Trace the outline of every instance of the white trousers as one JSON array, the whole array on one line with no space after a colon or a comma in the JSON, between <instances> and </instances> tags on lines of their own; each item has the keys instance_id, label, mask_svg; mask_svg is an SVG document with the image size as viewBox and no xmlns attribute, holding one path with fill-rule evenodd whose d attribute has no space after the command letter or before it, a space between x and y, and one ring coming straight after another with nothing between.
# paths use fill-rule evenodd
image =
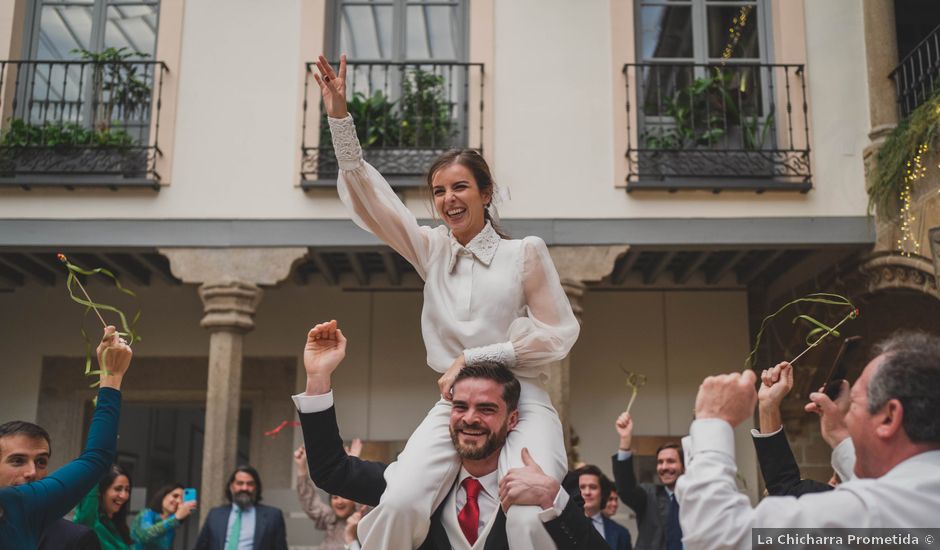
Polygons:
<instances>
[{"instance_id":1,"label":"white trousers","mask_svg":"<svg viewBox=\"0 0 940 550\"><path fill-rule=\"evenodd\" d=\"M460 463L449 434L451 402L441 399L431 410L409 439L405 448L385 472L387 487L378 506L362 518L358 526L358 534L364 550L417 548L425 540L433 513L447 496L459 471ZM499 478L510 469L523 466L520 453L525 446L546 474L561 480L567 471L567 461L561 423L546 391L534 381L520 378L522 388L519 406L519 423L509 434L499 457ZM512 506L506 514L507 539L511 550L542 550L556 547L538 516L541 509L537 506Z\"/></svg>"}]
</instances>

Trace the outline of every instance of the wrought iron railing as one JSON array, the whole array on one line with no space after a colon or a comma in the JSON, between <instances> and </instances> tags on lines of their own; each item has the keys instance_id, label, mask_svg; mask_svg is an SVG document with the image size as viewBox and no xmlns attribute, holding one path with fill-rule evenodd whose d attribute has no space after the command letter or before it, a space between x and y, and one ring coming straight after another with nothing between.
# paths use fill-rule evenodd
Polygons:
<instances>
[{"instance_id":1,"label":"wrought iron railing","mask_svg":"<svg viewBox=\"0 0 940 550\"><path fill-rule=\"evenodd\" d=\"M479 63L433 62L406 63L384 62L349 62L347 69L347 95L349 110L355 121L364 157L396 186L420 186L420 178L439 154L454 147L482 150L483 120L484 65ZM313 77L316 64L307 63L305 83L301 178L303 187L334 186L338 168L318 86Z\"/></svg>"},{"instance_id":2,"label":"wrought iron railing","mask_svg":"<svg viewBox=\"0 0 940 550\"><path fill-rule=\"evenodd\" d=\"M626 86L628 189L708 189L718 191L731 188L762 190L779 189L809 190L811 183L808 113L803 65L733 63L718 65L679 63L639 63L623 65Z\"/></svg>"},{"instance_id":3,"label":"wrought iron railing","mask_svg":"<svg viewBox=\"0 0 940 550\"><path fill-rule=\"evenodd\" d=\"M29 187L44 185L118 187L128 185L158 186L161 176L157 171L156 160L161 154L158 141L163 78L167 69L164 63L157 61L70 61L0 60L0 112L3 116L0 131L0 185Z\"/></svg>"},{"instance_id":4,"label":"wrought iron railing","mask_svg":"<svg viewBox=\"0 0 940 550\"><path fill-rule=\"evenodd\" d=\"M929 98L940 85L940 26L938 26L908 54L904 58L889 76L895 83L897 95L899 117L903 119Z\"/></svg>"}]
</instances>

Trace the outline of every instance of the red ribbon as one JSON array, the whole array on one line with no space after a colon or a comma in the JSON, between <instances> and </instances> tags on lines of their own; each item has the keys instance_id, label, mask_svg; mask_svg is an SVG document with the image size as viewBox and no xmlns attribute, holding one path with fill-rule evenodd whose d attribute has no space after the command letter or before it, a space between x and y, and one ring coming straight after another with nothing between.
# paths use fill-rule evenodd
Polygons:
<instances>
[{"instance_id":1,"label":"red ribbon","mask_svg":"<svg viewBox=\"0 0 940 550\"><path fill-rule=\"evenodd\" d=\"M277 436L284 428L289 427L296 427L300 425L300 421L290 421L284 420L275 428L271 430L264 433L265 436L269 436L273 438Z\"/></svg>"}]
</instances>

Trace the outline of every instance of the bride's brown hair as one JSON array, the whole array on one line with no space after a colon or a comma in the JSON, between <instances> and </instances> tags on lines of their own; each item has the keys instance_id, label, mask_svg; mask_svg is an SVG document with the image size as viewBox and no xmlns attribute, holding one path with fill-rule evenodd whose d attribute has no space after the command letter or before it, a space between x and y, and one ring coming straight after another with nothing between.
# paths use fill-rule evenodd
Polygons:
<instances>
[{"instance_id":1,"label":"bride's brown hair","mask_svg":"<svg viewBox=\"0 0 940 550\"><path fill-rule=\"evenodd\" d=\"M452 149L443 153L433 162L428 171L426 179L428 188L431 193L431 199L433 204L433 178L438 171L452 164L458 164L470 170L473 175L481 195L490 194L490 203L484 207L484 219L490 223L498 235L505 240L510 238L496 222L491 215L489 209L495 194L495 184L488 164L480 153L472 149Z\"/></svg>"}]
</instances>

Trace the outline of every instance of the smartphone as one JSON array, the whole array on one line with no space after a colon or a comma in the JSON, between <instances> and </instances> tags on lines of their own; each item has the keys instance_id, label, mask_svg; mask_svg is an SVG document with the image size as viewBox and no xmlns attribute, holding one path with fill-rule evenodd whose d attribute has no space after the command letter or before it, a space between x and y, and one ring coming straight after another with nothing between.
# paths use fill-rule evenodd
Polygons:
<instances>
[{"instance_id":1,"label":"smartphone","mask_svg":"<svg viewBox=\"0 0 940 550\"><path fill-rule=\"evenodd\" d=\"M183 492L183 502L195 502L197 499L197 490L194 488L185 488Z\"/></svg>"},{"instance_id":2,"label":"smartphone","mask_svg":"<svg viewBox=\"0 0 940 550\"><path fill-rule=\"evenodd\" d=\"M851 336L844 339L842 344L833 363L827 376L823 391L831 400L835 401L840 395L842 386L842 382L846 377L848 368L845 362L845 357L849 353L861 343L862 338L859 336Z\"/></svg>"}]
</instances>

